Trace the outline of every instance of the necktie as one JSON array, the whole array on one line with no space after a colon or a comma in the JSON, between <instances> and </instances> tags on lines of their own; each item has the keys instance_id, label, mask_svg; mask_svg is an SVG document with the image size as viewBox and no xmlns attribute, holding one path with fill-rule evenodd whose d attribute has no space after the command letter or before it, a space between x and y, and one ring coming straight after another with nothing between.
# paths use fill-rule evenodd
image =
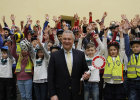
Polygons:
<instances>
[{"instance_id":1,"label":"necktie","mask_svg":"<svg viewBox=\"0 0 140 100\"><path fill-rule=\"evenodd\" d=\"M70 52L67 52L67 65L69 73L71 76L72 69L72 65L71 56Z\"/></svg>"}]
</instances>

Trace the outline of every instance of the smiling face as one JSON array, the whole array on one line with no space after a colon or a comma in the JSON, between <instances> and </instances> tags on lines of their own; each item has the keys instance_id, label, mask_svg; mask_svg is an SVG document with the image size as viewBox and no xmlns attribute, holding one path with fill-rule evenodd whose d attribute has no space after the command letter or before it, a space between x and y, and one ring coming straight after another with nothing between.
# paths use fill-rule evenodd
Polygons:
<instances>
[{"instance_id":1,"label":"smiling face","mask_svg":"<svg viewBox=\"0 0 140 100\"><path fill-rule=\"evenodd\" d=\"M38 50L37 54L39 58L43 58L44 56L44 54L42 50Z\"/></svg>"},{"instance_id":2,"label":"smiling face","mask_svg":"<svg viewBox=\"0 0 140 100\"><path fill-rule=\"evenodd\" d=\"M8 30L4 30L4 33L7 38L9 34Z\"/></svg>"},{"instance_id":3,"label":"smiling face","mask_svg":"<svg viewBox=\"0 0 140 100\"><path fill-rule=\"evenodd\" d=\"M74 41L73 33L70 31L70 33L66 33L64 32L62 36L62 44L64 49L68 51L71 49L72 49L72 48Z\"/></svg>"},{"instance_id":4,"label":"smiling face","mask_svg":"<svg viewBox=\"0 0 140 100\"><path fill-rule=\"evenodd\" d=\"M6 51L2 51L2 57L3 59L7 59L8 57L8 55Z\"/></svg>"},{"instance_id":5,"label":"smiling face","mask_svg":"<svg viewBox=\"0 0 140 100\"><path fill-rule=\"evenodd\" d=\"M22 50L21 49L21 53L23 57L26 57L28 55L28 51Z\"/></svg>"},{"instance_id":6,"label":"smiling face","mask_svg":"<svg viewBox=\"0 0 140 100\"><path fill-rule=\"evenodd\" d=\"M47 44L47 50L50 51L50 47L54 45L52 44L54 43L50 42Z\"/></svg>"},{"instance_id":7,"label":"smiling face","mask_svg":"<svg viewBox=\"0 0 140 100\"><path fill-rule=\"evenodd\" d=\"M109 55L112 57L117 57L118 53L118 49L114 46L110 46L109 49Z\"/></svg>"},{"instance_id":8,"label":"smiling face","mask_svg":"<svg viewBox=\"0 0 140 100\"><path fill-rule=\"evenodd\" d=\"M132 51L135 53L139 53L140 51L140 44L136 43L131 46L132 47Z\"/></svg>"},{"instance_id":9,"label":"smiling face","mask_svg":"<svg viewBox=\"0 0 140 100\"><path fill-rule=\"evenodd\" d=\"M33 47L35 48L38 43L38 41L37 40L33 40L32 43Z\"/></svg>"},{"instance_id":10,"label":"smiling face","mask_svg":"<svg viewBox=\"0 0 140 100\"><path fill-rule=\"evenodd\" d=\"M96 52L96 51L95 47L91 47L87 49L86 50L87 57L88 55L90 58L94 57L94 56Z\"/></svg>"},{"instance_id":11,"label":"smiling face","mask_svg":"<svg viewBox=\"0 0 140 100\"><path fill-rule=\"evenodd\" d=\"M62 34L59 34L57 37L60 42L62 42Z\"/></svg>"}]
</instances>

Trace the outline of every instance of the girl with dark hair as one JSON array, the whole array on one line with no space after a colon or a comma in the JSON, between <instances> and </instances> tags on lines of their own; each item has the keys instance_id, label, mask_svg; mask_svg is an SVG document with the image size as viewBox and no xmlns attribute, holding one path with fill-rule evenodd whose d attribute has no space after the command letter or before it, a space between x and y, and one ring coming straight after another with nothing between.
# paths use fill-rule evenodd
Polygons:
<instances>
[{"instance_id":1,"label":"girl with dark hair","mask_svg":"<svg viewBox=\"0 0 140 100\"><path fill-rule=\"evenodd\" d=\"M124 45L124 41L123 34L120 30L120 45L118 42L114 41L109 42L107 46L107 31L109 30L106 30L104 36L103 42L105 47L105 54L104 54L106 58L106 63L104 71L104 75L103 76L105 84L104 93L104 100L125 100L126 96L125 91L123 84L123 76L124 64L126 60L127 59L124 59L125 54Z\"/></svg>"},{"instance_id":2,"label":"girl with dark hair","mask_svg":"<svg viewBox=\"0 0 140 100\"><path fill-rule=\"evenodd\" d=\"M38 46L36 52L37 50L36 54L35 51L33 55L31 55L31 58L34 64L34 74L33 78L34 86L34 90L36 98L36 100L48 100L48 94L47 96L48 92L48 87L47 74L47 70L49 59L49 54L48 54L46 49L41 45L43 44L41 44L39 39L37 39L38 43ZM33 48L32 49L33 51Z\"/></svg>"}]
</instances>

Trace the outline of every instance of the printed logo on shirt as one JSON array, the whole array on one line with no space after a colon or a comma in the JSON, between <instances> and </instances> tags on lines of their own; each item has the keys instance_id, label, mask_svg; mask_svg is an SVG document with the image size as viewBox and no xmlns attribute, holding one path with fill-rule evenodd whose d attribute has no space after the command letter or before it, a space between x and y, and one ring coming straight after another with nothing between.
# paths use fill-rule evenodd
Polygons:
<instances>
[{"instance_id":1,"label":"printed logo on shirt","mask_svg":"<svg viewBox=\"0 0 140 100\"><path fill-rule=\"evenodd\" d=\"M120 66L120 61L118 59L116 62L117 66Z\"/></svg>"}]
</instances>

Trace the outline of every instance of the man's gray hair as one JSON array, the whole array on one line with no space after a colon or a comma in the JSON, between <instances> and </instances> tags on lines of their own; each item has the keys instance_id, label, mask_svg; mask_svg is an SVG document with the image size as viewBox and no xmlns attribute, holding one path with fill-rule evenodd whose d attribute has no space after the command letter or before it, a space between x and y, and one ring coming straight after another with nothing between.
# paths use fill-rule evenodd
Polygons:
<instances>
[{"instance_id":1,"label":"man's gray hair","mask_svg":"<svg viewBox=\"0 0 140 100\"><path fill-rule=\"evenodd\" d=\"M75 40L75 36L71 30L67 30L62 33L71 34L72 34L74 40Z\"/></svg>"}]
</instances>

